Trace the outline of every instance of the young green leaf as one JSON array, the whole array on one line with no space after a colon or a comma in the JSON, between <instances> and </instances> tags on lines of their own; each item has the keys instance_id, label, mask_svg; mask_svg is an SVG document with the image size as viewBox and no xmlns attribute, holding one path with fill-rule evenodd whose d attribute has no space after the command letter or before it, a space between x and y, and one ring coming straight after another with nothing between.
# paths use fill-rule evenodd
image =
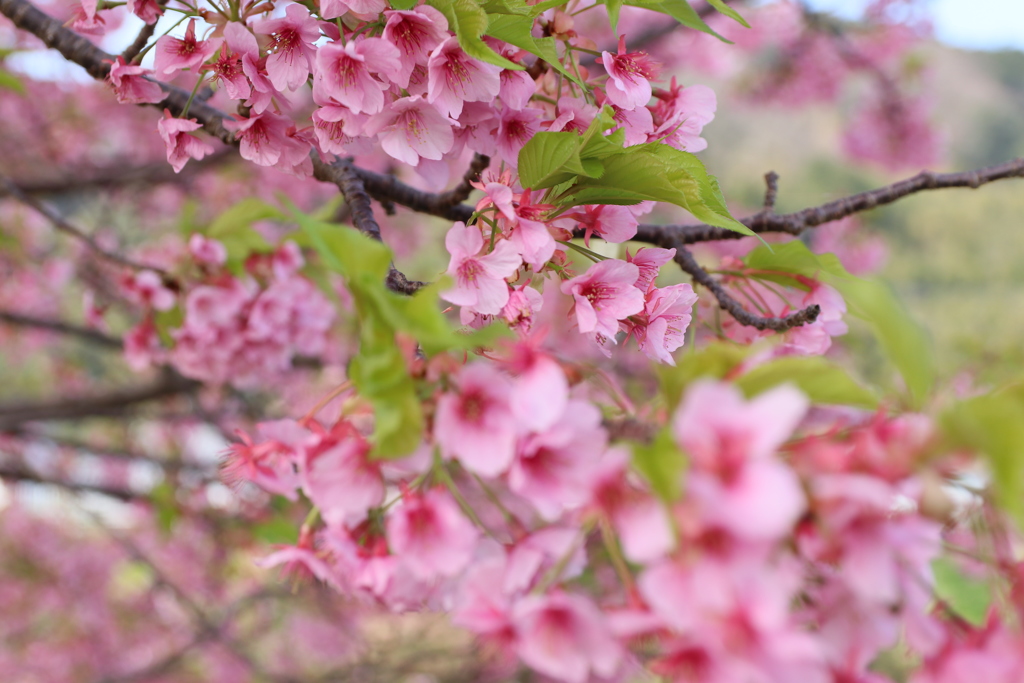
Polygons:
<instances>
[{"instance_id":1,"label":"young green leaf","mask_svg":"<svg viewBox=\"0 0 1024 683\"><path fill-rule=\"evenodd\" d=\"M484 9L474 0L429 0L429 4L443 13L448 21L449 27L456 35L460 46L470 57L508 69L523 70L523 66L510 61L495 52L481 39L488 27L488 16Z\"/></svg>"},{"instance_id":2,"label":"young green leaf","mask_svg":"<svg viewBox=\"0 0 1024 683\"><path fill-rule=\"evenodd\" d=\"M687 458L673 439L668 429L660 430L651 444L636 444L633 448L633 465L649 482L653 491L664 501L672 502L679 498L683 478L687 463Z\"/></svg>"},{"instance_id":3,"label":"young green leaf","mask_svg":"<svg viewBox=\"0 0 1024 683\"><path fill-rule=\"evenodd\" d=\"M738 378L736 384L750 398L780 384L790 383L796 386L815 404L838 405L847 405L872 410L878 407L878 399L873 392L856 382L841 368L822 357L811 356L807 357L783 357L758 366Z\"/></svg>"},{"instance_id":4,"label":"young green leaf","mask_svg":"<svg viewBox=\"0 0 1024 683\"><path fill-rule=\"evenodd\" d=\"M488 14L488 23L487 34L493 37L525 50L543 60L557 71L580 87L586 87L574 73L564 67L560 60L554 38L548 37L537 38L532 35L534 16L521 16L508 13Z\"/></svg>"},{"instance_id":5,"label":"young green leaf","mask_svg":"<svg viewBox=\"0 0 1024 683\"><path fill-rule=\"evenodd\" d=\"M538 132L523 147L519 153L518 162L519 175L523 187L533 189L545 189L566 181L584 171L579 161L579 151L583 140L576 132ZM575 159L578 171L572 172L565 167Z\"/></svg>"},{"instance_id":6,"label":"young green leaf","mask_svg":"<svg viewBox=\"0 0 1024 683\"><path fill-rule=\"evenodd\" d=\"M886 355L902 376L915 406L920 408L935 381L934 359L929 339L925 330L912 319L888 286L878 281L860 279L849 274L833 254L814 254L799 240L771 247L758 247L745 258L748 267L766 272L758 276L790 285L797 284L787 273L817 279L835 288L843 296L850 314L865 320L871 327Z\"/></svg>"},{"instance_id":7,"label":"young green leaf","mask_svg":"<svg viewBox=\"0 0 1024 683\"><path fill-rule=\"evenodd\" d=\"M937 597L945 602L956 614L977 627L981 627L985 625L992 600L992 588L986 581L969 577L962 572L950 557L939 557L932 561L931 565L935 581L934 591Z\"/></svg>"},{"instance_id":8,"label":"young green leaf","mask_svg":"<svg viewBox=\"0 0 1024 683\"><path fill-rule=\"evenodd\" d=\"M708 4L710 5L720 13L732 19L747 28L750 28L750 24L733 8L728 5L722 0L707 0Z\"/></svg>"}]
</instances>

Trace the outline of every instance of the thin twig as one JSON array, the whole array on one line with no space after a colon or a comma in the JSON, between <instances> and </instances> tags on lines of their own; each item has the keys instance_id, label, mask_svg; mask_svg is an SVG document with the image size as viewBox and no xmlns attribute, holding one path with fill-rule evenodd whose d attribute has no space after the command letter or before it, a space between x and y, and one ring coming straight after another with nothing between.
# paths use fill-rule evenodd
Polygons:
<instances>
[{"instance_id":1,"label":"thin twig","mask_svg":"<svg viewBox=\"0 0 1024 683\"><path fill-rule=\"evenodd\" d=\"M852 215L892 203L918 192L952 188L976 188L999 180L1024 177L1024 157L1009 162L964 172L938 173L927 171L889 185L788 214L758 213L739 220L756 233L772 232L798 235L808 229ZM683 244L742 238L743 234L703 224L665 225L640 224L635 240L662 246L678 241Z\"/></svg>"},{"instance_id":2,"label":"thin twig","mask_svg":"<svg viewBox=\"0 0 1024 683\"><path fill-rule=\"evenodd\" d=\"M137 270L150 270L158 273L166 277L166 273L162 269L133 261L114 252L107 251L95 241L93 237L68 221L61 215L35 198L26 194L6 176L0 174L0 186L7 194L23 204L31 208L51 222L57 230L68 234L82 242L94 253L101 258L115 264Z\"/></svg>"},{"instance_id":3,"label":"thin twig","mask_svg":"<svg viewBox=\"0 0 1024 683\"><path fill-rule=\"evenodd\" d=\"M72 337L110 349L120 349L124 346L120 340L93 329L74 325L57 320L51 320L14 312L0 310L0 322L11 325L44 330Z\"/></svg>"},{"instance_id":4,"label":"thin twig","mask_svg":"<svg viewBox=\"0 0 1024 683\"><path fill-rule=\"evenodd\" d=\"M690 252L681 244L676 244L675 261L683 271L691 275L694 281L708 289L715 297L720 307L728 312L740 323L761 330L769 329L778 332L783 332L792 328L814 322L820 314L820 306L816 304L783 317L766 317L753 314L747 311L742 304L730 295L720 282L706 272L697 262Z\"/></svg>"},{"instance_id":5,"label":"thin twig","mask_svg":"<svg viewBox=\"0 0 1024 683\"><path fill-rule=\"evenodd\" d=\"M16 430L28 422L48 420L71 420L104 415L121 415L143 403L176 395L194 392L201 386L198 382L185 378L167 368L157 381L144 386L112 391L106 394L83 397L74 397L30 403L0 404L0 431Z\"/></svg>"},{"instance_id":6,"label":"thin twig","mask_svg":"<svg viewBox=\"0 0 1024 683\"><path fill-rule=\"evenodd\" d=\"M149 24L145 24L140 30L136 38L130 46L125 49L120 58L127 64L132 62L143 50L156 31L156 22Z\"/></svg>"}]
</instances>

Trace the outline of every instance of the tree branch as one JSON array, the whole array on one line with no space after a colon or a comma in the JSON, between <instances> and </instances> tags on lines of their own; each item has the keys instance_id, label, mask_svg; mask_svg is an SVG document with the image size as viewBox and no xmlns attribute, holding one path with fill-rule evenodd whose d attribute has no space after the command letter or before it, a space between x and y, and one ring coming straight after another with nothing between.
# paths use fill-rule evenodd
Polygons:
<instances>
[{"instance_id":1,"label":"tree branch","mask_svg":"<svg viewBox=\"0 0 1024 683\"><path fill-rule=\"evenodd\" d=\"M13 312L0 310L0 322L15 326L26 327L48 331L72 337L110 349L120 349L124 346L120 340L93 329L78 326L56 320L50 320Z\"/></svg>"},{"instance_id":2,"label":"tree branch","mask_svg":"<svg viewBox=\"0 0 1024 683\"><path fill-rule=\"evenodd\" d=\"M140 30L136 38L130 46L125 49L120 58L127 64L130 63L140 54L154 34L156 27L156 22L149 24L145 24Z\"/></svg>"},{"instance_id":3,"label":"tree branch","mask_svg":"<svg viewBox=\"0 0 1024 683\"><path fill-rule=\"evenodd\" d=\"M798 235L808 229L852 215L892 203L917 192L953 188L977 188L989 183L1004 179L1024 177L1024 157L1005 163L964 172L948 173L921 172L917 175L880 188L864 192L789 214L776 214L764 210L739 221L758 234L772 232ZM703 224L667 225L640 224L635 240L661 246L743 238L743 234Z\"/></svg>"},{"instance_id":4,"label":"tree branch","mask_svg":"<svg viewBox=\"0 0 1024 683\"><path fill-rule=\"evenodd\" d=\"M113 252L107 251L96 242L93 237L68 221L58 213L37 199L26 194L6 176L0 174L0 189L13 198L31 208L51 222L57 230L68 234L84 243L96 255L114 264L137 270L150 270L167 276L160 268L139 263Z\"/></svg>"},{"instance_id":5,"label":"tree branch","mask_svg":"<svg viewBox=\"0 0 1024 683\"><path fill-rule=\"evenodd\" d=\"M820 314L820 306L816 304L783 317L764 317L752 314L745 309L742 304L730 295L720 282L707 273L696 261L693 255L680 243L675 245L676 253L674 259L681 269L691 275L694 281L705 287L714 295L720 306L742 324L761 330L769 329L778 332L783 332L792 328L814 322Z\"/></svg>"},{"instance_id":6,"label":"tree branch","mask_svg":"<svg viewBox=\"0 0 1024 683\"><path fill-rule=\"evenodd\" d=\"M128 389L113 391L107 394L88 397L76 397L31 403L11 404L0 404L0 431L16 431L23 423L47 420L72 420L105 415L120 415L139 404L180 394L192 393L202 385L166 369L161 378L150 385Z\"/></svg>"}]
</instances>

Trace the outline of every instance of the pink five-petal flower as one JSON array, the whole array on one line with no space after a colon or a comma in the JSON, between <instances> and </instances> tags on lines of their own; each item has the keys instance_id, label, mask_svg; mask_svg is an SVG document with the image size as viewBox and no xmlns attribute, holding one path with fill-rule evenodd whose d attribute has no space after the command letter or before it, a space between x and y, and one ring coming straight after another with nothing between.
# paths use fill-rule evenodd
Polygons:
<instances>
[{"instance_id":1,"label":"pink five-petal flower","mask_svg":"<svg viewBox=\"0 0 1024 683\"><path fill-rule=\"evenodd\" d=\"M244 119L224 119L224 127L234 132L240 143L240 153L242 157L262 166L282 166L293 167L299 165L308 155L310 146L290 133L294 126L291 120L281 115L267 112Z\"/></svg>"},{"instance_id":2,"label":"pink five-petal flower","mask_svg":"<svg viewBox=\"0 0 1024 683\"><path fill-rule=\"evenodd\" d=\"M335 19L349 12L366 19L374 18L388 6L384 0L320 0L320 16L324 19Z\"/></svg>"},{"instance_id":3,"label":"pink five-petal flower","mask_svg":"<svg viewBox=\"0 0 1024 683\"><path fill-rule=\"evenodd\" d=\"M432 52L428 62L428 101L437 105L441 112L457 119L462 111L464 102L489 102L500 93L500 68L469 57L459 45L457 38L453 36L447 39Z\"/></svg>"},{"instance_id":4,"label":"pink five-petal flower","mask_svg":"<svg viewBox=\"0 0 1024 683\"><path fill-rule=\"evenodd\" d=\"M477 227L468 227L459 221L447 232L445 244L452 257L447 272L456 280L455 286L441 294L442 298L457 305L470 307L474 312L485 315L498 314L509 300L509 290L506 279L515 273L522 262L512 244L505 240L498 241L490 254L478 255L485 242Z\"/></svg>"},{"instance_id":5,"label":"pink five-petal flower","mask_svg":"<svg viewBox=\"0 0 1024 683\"><path fill-rule=\"evenodd\" d=\"M478 532L469 520L465 517L449 494L442 489L434 489L422 495L413 493L405 495L401 502L387 519L387 535L392 551L413 576L427 580L440 576L452 576L464 569L470 563L478 538Z\"/></svg>"},{"instance_id":6,"label":"pink five-petal flower","mask_svg":"<svg viewBox=\"0 0 1024 683\"><path fill-rule=\"evenodd\" d=\"M326 105L314 111L311 118L314 124L314 129L321 151L326 153L343 154L347 151L346 146L352 144L361 134L367 119L366 115L353 113L349 108L338 105Z\"/></svg>"},{"instance_id":7,"label":"pink five-petal flower","mask_svg":"<svg viewBox=\"0 0 1024 683\"><path fill-rule=\"evenodd\" d=\"M299 467L303 491L320 510L326 524L330 526L341 525L351 527L364 521L370 508L378 506L383 502L385 493L384 485L378 465L369 459L370 444L350 425L343 423L330 432L315 437L301 448L299 459Z\"/></svg>"},{"instance_id":8,"label":"pink five-petal flower","mask_svg":"<svg viewBox=\"0 0 1024 683\"><path fill-rule=\"evenodd\" d=\"M690 284L684 283L660 289L653 288L648 292L643 316L647 323L638 329L638 346L648 357L675 366L675 361L670 354L683 345L686 331L691 320L691 309L698 299Z\"/></svg>"},{"instance_id":9,"label":"pink five-petal flower","mask_svg":"<svg viewBox=\"0 0 1024 683\"><path fill-rule=\"evenodd\" d=\"M475 363L464 367L456 379L456 391L444 394L438 402L434 428L434 437L446 457L457 457L466 469L483 476L493 477L506 470L513 459L516 434L516 420L509 405L511 384L506 376L490 365Z\"/></svg>"},{"instance_id":10,"label":"pink five-petal flower","mask_svg":"<svg viewBox=\"0 0 1024 683\"><path fill-rule=\"evenodd\" d=\"M789 386L778 387L747 402L735 386L725 383L699 381L692 384L673 420L673 432L677 440L690 456L694 466L705 470L724 473L730 468L748 461L769 458L791 435L808 409L807 399L797 390Z\"/></svg>"},{"instance_id":11,"label":"pink five-petal flower","mask_svg":"<svg viewBox=\"0 0 1024 683\"><path fill-rule=\"evenodd\" d=\"M389 86L387 80L391 77L397 77L396 67L400 56L397 48L381 38L370 38L362 40L349 42L344 45L337 43L329 43L321 47L316 53L315 98L319 101L326 101L330 98L347 107L355 113L377 114L384 108L384 92ZM385 81L378 79L374 75L384 75Z\"/></svg>"},{"instance_id":12,"label":"pink five-petal flower","mask_svg":"<svg viewBox=\"0 0 1024 683\"><path fill-rule=\"evenodd\" d=\"M584 241L589 246L590 235L597 234L606 242L619 243L627 241L636 235L638 224L637 219L627 206L609 205L587 205L580 211L574 212L569 216L579 221L579 226L585 230Z\"/></svg>"},{"instance_id":13,"label":"pink five-petal flower","mask_svg":"<svg viewBox=\"0 0 1024 683\"><path fill-rule=\"evenodd\" d=\"M285 17L258 21L253 24L253 32L273 37L270 46L271 53L267 58L266 69L274 88L280 91L296 89L306 81L312 67L316 50L314 43L321 37L318 22L302 4L288 4Z\"/></svg>"},{"instance_id":14,"label":"pink five-petal flower","mask_svg":"<svg viewBox=\"0 0 1024 683\"><path fill-rule=\"evenodd\" d=\"M672 260L676 253L676 249L648 248L642 248L634 255L630 255L627 249L626 261L635 265L639 268L639 276L634 286L646 293L653 283L657 276L661 267L666 263Z\"/></svg>"},{"instance_id":15,"label":"pink five-petal flower","mask_svg":"<svg viewBox=\"0 0 1024 683\"><path fill-rule=\"evenodd\" d=\"M674 436L690 456L693 468L688 477L688 487L692 497L702 509L706 522L751 540L773 540L789 531L807 506L799 481L790 468L774 457L774 452L791 434L807 410L808 400L797 390L789 386L778 387L746 402L735 385L700 380L691 386L673 421Z\"/></svg>"},{"instance_id":16,"label":"pink five-petal flower","mask_svg":"<svg viewBox=\"0 0 1024 683\"><path fill-rule=\"evenodd\" d=\"M644 307L644 295L633 286L639 276L639 269L635 265L615 259L610 259L593 264L586 273L561 283L561 291L574 297L575 303L574 308L579 328L582 333L596 332L613 340L618 330L618 321L641 312Z\"/></svg>"},{"instance_id":17,"label":"pink five-petal flower","mask_svg":"<svg viewBox=\"0 0 1024 683\"><path fill-rule=\"evenodd\" d=\"M147 80L144 75L152 72L139 66L127 65L119 55L112 65L108 75L108 79L114 90L119 103L126 104L158 103L164 99L166 95L158 83Z\"/></svg>"},{"instance_id":18,"label":"pink five-petal flower","mask_svg":"<svg viewBox=\"0 0 1024 683\"><path fill-rule=\"evenodd\" d=\"M213 79L220 83L228 97L235 100L245 100L251 98L252 90L250 82L244 71L244 59L247 54L250 59L259 57L259 49L256 39L247 27L237 22L228 22L223 29L225 44L218 57L210 66Z\"/></svg>"},{"instance_id":19,"label":"pink five-petal flower","mask_svg":"<svg viewBox=\"0 0 1024 683\"><path fill-rule=\"evenodd\" d=\"M154 69L158 74L168 75L176 71L190 68L194 69L201 65L216 52L221 43L220 39L197 41L195 33L195 18L189 20L184 38L179 39L166 35L158 40L154 49Z\"/></svg>"},{"instance_id":20,"label":"pink five-petal flower","mask_svg":"<svg viewBox=\"0 0 1024 683\"><path fill-rule=\"evenodd\" d=\"M497 156L511 166L517 166L519 152L526 143L540 128L543 112L535 108L527 108L519 110L506 108L501 111L501 116L495 137L496 141Z\"/></svg>"},{"instance_id":21,"label":"pink five-petal flower","mask_svg":"<svg viewBox=\"0 0 1024 683\"><path fill-rule=\"evenodd\" d=\"M586 499L593 473L593 459L607 446L607 434L601 426L602 413L593 405L584 401L571 401L552 427L543 432L528 435L521 440L517 449L517 455L508 473L509 488L532 504L545 520L555 520L565 510L579 507ZM543 402L543 397L537 396L538 402Z\"/></svg>"},{"instance_id":22,"label":"pink five-petal flower","mask_svg":"<svg viewBox=\"0 0 1024 683\"><path fill-rule=\"evenodd\" d=\"M382 149L390 156L412 166L418 165L420 158L439 161L454 145L453 123L419 95L394 100L384 111L371 117L366 123L363 131L365 135L378 137Z\"/></svg>"},{"instance_id":23,"label":"pink five-petal flower","mask_svg":"<svg viewBox=\"0 0 1024 683\"><path fill-rule=\"evenodd\" d=\"M622 655L621 648L612 636L600 611L585 597L558 592L545 595L530 595L517 602L513 608L513 621L518 635L516 651L522 661L540 673L567 683L585 683L593 675L604 678L610 678L619 667Z\"/></svg>"},{"instance_id":24,"label":"pink five-petal flower","mask_svg":"<svg viewBox=\"0 0 1024 683\"><path fill-rule=\"evenodd\" d=\"M175 118L165 109L165 117L158 122L159 133L167 148L167 159L176 173L180 172L189 159L201 159L215 150L211 145L189 134L189 132L202 128L202 124L198 123L195 119L186 119Z\"/></svg>"},{"instance_id":25,"label":"pink five-petal flower","mask_svg":"<svg viewBox=\"0 0 1024 683\"><path fill-rule=\"evenodd\" d=\"M416 66L426 66L431 52L448 38L447 29L448 25L447 20L439 11L428 5L422 5L410 11L386 11L387 22L383 32L383 38L399 49L399 66L395 81L402 87L406 87Z\"/></svg>"},{"instance_id":26,"label":"pink five-petal flower","mask_svg":"<svg viewBox=\"0 0 1024 683\"><path fill-rule=\"evenodd\" d=\"M650 81L658 76L659 67L645 52L626 53L625 48L625 37L620 35L617 54L613 55L606 51L602 53L602 62L610 77L606 85L606 93L611 103L625 110L632 110L646 105L652 97L652 87Z\"/></svg>"},{"instance_id":27,"label":"pink five-petal flower","mask_svg":"<svg viewBox=\"0 0 1024 683\"><path fill-rule=\"evenodd\" d=\"M208 238L199 233L194 233L190 238L188 244L189 252L196 262L209 265L223 265L227 259L227 251L223 244L217 240Z\"/></svg>"},{"instance_id":28,"label":"pink five-petal flower","mask_svg":"<svg viewBox=\"0 0 1024 683\"><path fill-rule=\"evenodd\" d=\"M128 11L136 15L147 24L155 24L158 19L163 15L164 11L163 7L155 0L127 0L127 7Z\"/></svg>"}]
</instances>

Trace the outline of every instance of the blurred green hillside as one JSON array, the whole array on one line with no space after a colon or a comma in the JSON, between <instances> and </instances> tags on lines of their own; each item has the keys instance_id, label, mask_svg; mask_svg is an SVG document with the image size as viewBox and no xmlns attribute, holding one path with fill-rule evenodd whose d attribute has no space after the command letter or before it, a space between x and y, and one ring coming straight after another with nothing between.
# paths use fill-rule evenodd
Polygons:
<instances>
[{"instance_id":1,"label":"blurred green hillside","mask_svg":"<svg viewBox=\"0 0 1024 683\"><path fill-rule=\"evenodd\" d=\"M881 275L897 289L914 316L931 330L942 375L948 378L962 370L976 371L982 381L997 381L1007 375L1019 375L1024 361L1024 185L1024 179L1001 181L976 190L960 189L918 194L892 206L861 215L864 229L884 236L891 252ZM722 181L727 198L756 208L763 198L763 174L772 169L781 175L778 211L797 210L913 175L917 169L894 175L846 161L841 156L842 114L827 106L796 109L743 105L727 87L692 74L685 83L709 83L719 91L719 117L704 130L710 147L702 156ZM934 94L933 120L947 142L944 161L932 171L967 170L1024 156L1024 53L1011 51L990 53L968 52L932 44L920 52L923 85ZM857 103L852 92L840 109L848 112Z\"/></svg>"}]
</instances>

